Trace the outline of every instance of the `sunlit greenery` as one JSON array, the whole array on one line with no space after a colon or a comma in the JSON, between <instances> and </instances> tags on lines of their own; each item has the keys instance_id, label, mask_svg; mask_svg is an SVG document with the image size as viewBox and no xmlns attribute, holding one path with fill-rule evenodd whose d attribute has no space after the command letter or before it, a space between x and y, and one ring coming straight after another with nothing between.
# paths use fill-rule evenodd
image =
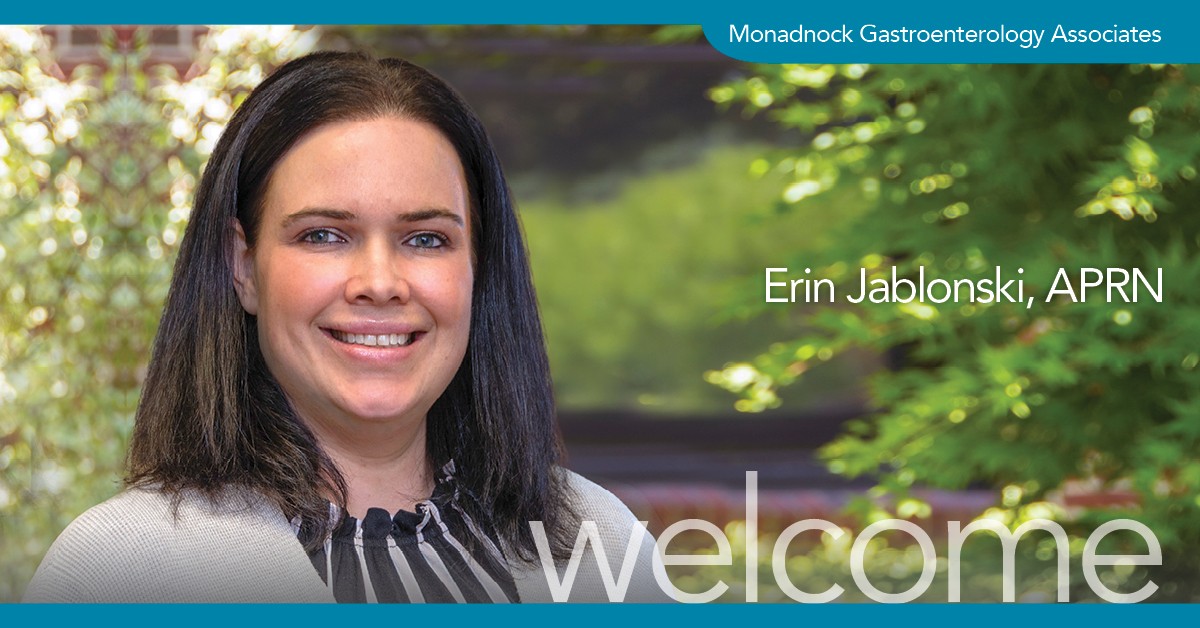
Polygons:
<instances>
[{"instance_id":1,"label":"sunlit greenery","mask_svg":"<svg viewBox=\"0 0 1200 628\"><path fill-rule=\"evenodd\" d=\"M803 305L812 333L785 338L755 358L710 374L712 380L742 394L751 410L779 405L775 392L804 378L825 359L857 346L888 355L895 368L870 378L873 412L822 451L832 471L852 476L877 473L880 495L910 506L906 516L929 515L909 491L919 485L959 489L973 484L994 487L1013 525L1031 512L1065 521L1082 534L1104 520L1126 516L1147 524L1164 544L1167 564L1154 572L1163 589L1157 600L1195 596L1200 550L1200 388L1200 310L1194 287L1200 279L1200 188L1196 181L1200 140L1200 68L1175 66L777 66L756 66L748 77L713 88L712 99L738 113L772 116L782 127L805 132L808 142L771 159L771 167L791 175L782 197L798 211L836 211L848 193L868 207L823 250L798 252L787 263L837 282L839 294L853 294L860 267L881 278L897 265L901 276L980 278L1000 266L1012 275L1023 267L1027 295L1036 295L1035 304L873 304ZM1163 301L1109 302L1094 289L1086 302L1042 301L1060 267L1077 278L1082 267L1164 270ZM1134 497L1088 508L1062 508L1082 486L1094 495L1131 490ZM855 509L866 521L884 515L877 501L864 497Z\"/></svg>"},{"instance_id":2,"label":"sunlit greenery","mask_svg":"<svg viewBox=\"0 0 1200 628\"><path fill-rule=\"evenodd\" d=\"M36 29L0 27L0 79L0 321L0 548L0 602L17 599L54 536L84 509L117 492L132 417L177 244L186 222L199 170L235 104L275 64L312 48L313 35L289 27L217 29L200 54L205 73L179 78L171 67L148 65L144 39L118 43L112 30L104 31L103 70L83 65L67 78L59 73L47 39Z\"/></svg>"},{"instance_id":3,"label":"sunlit greenery","mask_svg":"<svg viewBox=\"0 0 1200 628\"><path fill-rule=\"evenodd\" d=\"M113 117L93 116L100 103L113 98L102 82L85 70L70 78L50 74L47 43L34 31L5 27L0 35L0 83L0 265L0 450L0 566L0 599L12 599L21 589L46 546L48 531L61 529L77 512L78 502L113 492L113 469L119 467L122 449L96 443L123 442L133 401L135 348L123 345L119 334L94 332L120 329L132 315L126 277L131 269L118 267L122 233L110 228L121 165L91 160L100 126L111 125ZM59 506L74 501L67 510Z\"/></svg>"}]
</instances>

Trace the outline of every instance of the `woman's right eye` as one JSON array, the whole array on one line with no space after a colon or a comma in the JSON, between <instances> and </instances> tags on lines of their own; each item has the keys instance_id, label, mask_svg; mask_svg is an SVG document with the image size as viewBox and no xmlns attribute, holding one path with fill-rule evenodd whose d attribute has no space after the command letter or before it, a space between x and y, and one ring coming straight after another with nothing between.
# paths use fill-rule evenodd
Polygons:
<instances>
[{"instance_id":1,"label":"woman's right eye","mask_svg":"<svg viewBox=\"0 0 1200 628\"><path fill-rule=\"evenodd\" d=\"M344 241L344 239L334 231L327 229L314 229L303 234L300 239L302 242L314 244L329 244Z\"/></svg>"}]
</instances>

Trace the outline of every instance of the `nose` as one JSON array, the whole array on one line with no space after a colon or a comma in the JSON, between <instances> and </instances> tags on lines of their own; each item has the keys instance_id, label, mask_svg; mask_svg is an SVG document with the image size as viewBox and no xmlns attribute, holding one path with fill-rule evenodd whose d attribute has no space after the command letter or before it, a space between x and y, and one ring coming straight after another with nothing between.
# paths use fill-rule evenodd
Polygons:
<instances>
[{"instance_id":1,"label":"nose","mask_svg":"<svg viewBox=\"0 0 1200 628\"><path fill-rule=\"evenodd\" d=\"M410 287L405 275L403 257L384 242L368 242L354 254L346 283L346 298L350 303L369 305L384 305L392 302L405 303L409 300Z\"/></svg>"}]
</instances>

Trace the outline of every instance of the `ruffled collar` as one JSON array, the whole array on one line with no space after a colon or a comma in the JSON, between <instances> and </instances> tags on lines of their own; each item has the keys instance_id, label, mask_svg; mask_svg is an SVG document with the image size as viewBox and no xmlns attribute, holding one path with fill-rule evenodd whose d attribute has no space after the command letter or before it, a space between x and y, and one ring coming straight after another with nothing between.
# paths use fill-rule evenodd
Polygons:
<instances>
[{"instance_id":1,"label":"ruffled collar","mask_svg":"<svg viewBox=\"0 0 1200 628\"><path fill-rule=\"evenodd\" d=\"M384 508L370 507L361 520L347 513L343 518L338 507L330 502L330 517L335 526L331 536L335 540L356 540L385 542L388 537L398 533L402 536L412 536L420 540L424 537L444 534L448 531L442 513L449 508L463 515L459 502L462 494L457 481L455 461L451 460L440 467L436 476L434 489L430 497L417 503L414 511L400 510L393 515Z\"/></svg>"}]
</instances>

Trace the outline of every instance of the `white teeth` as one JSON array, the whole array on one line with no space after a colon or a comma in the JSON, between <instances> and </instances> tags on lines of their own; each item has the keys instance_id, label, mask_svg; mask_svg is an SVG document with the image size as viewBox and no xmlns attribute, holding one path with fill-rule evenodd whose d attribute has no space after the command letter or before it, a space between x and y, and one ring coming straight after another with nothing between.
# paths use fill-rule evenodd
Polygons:
<instances>
[{"instance_id":1,"label":"white teeth","mask_svg":"<svg viewBox=\"0 0 1200 628\"><path fill-rule=\"evenodd\" d=\"M344 343L368 346L389 347L407 346L412 338L412 334L383 334L379 335L363 334L351 334L335 330L329 330L332 336L336 339Z\"/></svg>"}]
</instances>

